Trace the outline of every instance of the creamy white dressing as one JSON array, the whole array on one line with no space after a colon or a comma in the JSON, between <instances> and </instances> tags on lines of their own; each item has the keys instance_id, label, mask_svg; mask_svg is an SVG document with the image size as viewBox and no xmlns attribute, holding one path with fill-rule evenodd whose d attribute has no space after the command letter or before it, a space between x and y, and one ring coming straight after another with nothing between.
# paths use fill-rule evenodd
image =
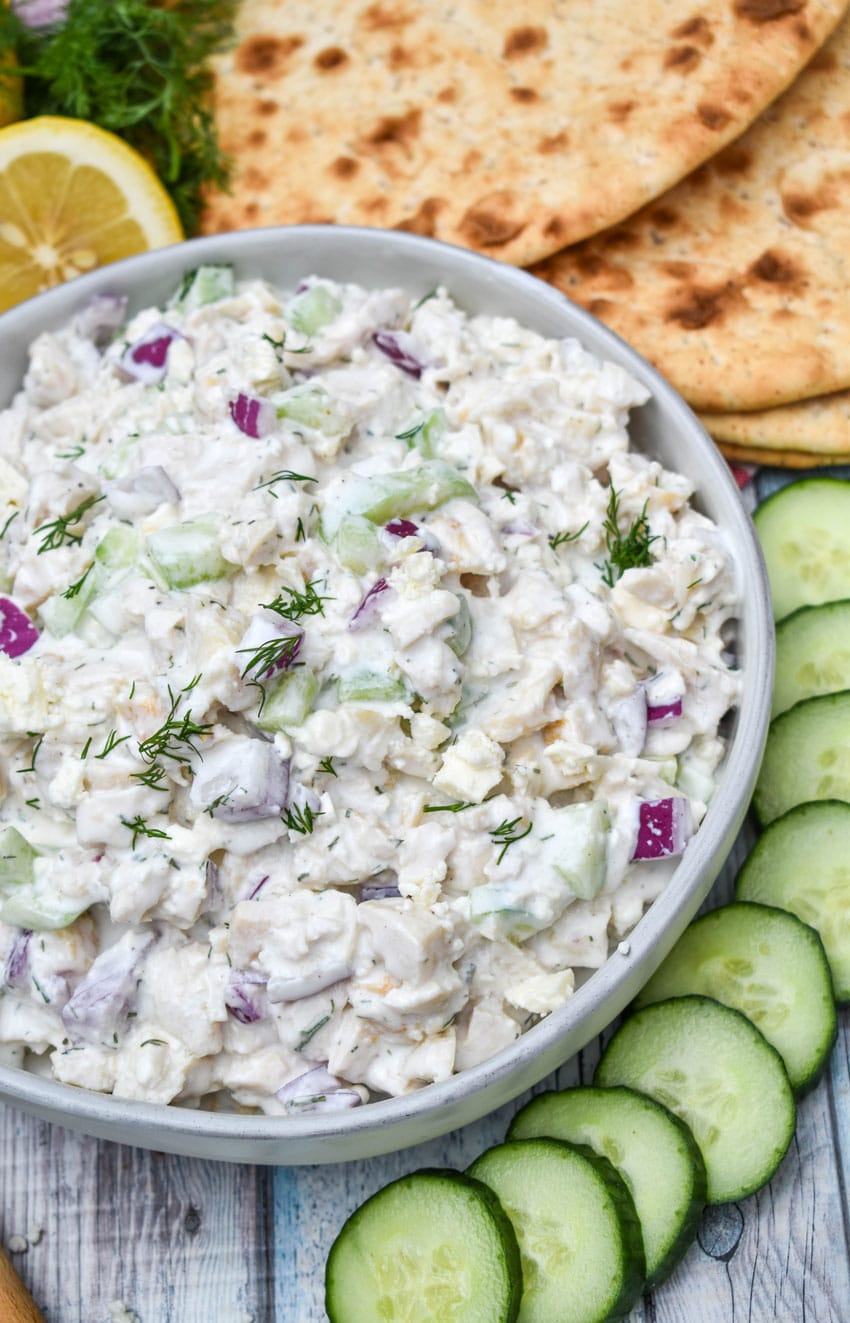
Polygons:
<instances>
[{"instance_id":1,"label":"creamy white dressing","mask_svg":"<svg viewBox=\"0 0 850 1323\"><path fill-rule=\"evenodd\" d=\"M691 506L689 481L628 448L627 417L648 395L626 372L567 341L547 340L504 317L467 316L442 289L417 305L402 291L368 291L311 277L293 294L203 269L176 303L139 312L102 352L75 324L36 340L22 389L0 420L0 594L26 612L41 636L22 656L0 655L0 962L0 1052L68 1083L150 1101L286 1110L344 1107L417 1088L485 1060L562 1003L630 930L667 883L683 840L654 860L640 859L641 805L684 797L693 827L702 819L725 748L718 726L739 692L722 629L737 611L734 567L722 532ZM160 381L131 379L134 348L161 324L168 332ZM612 492L618 533L644 529L642 563L620 574L611 552Z\"/></svg>"}]
</instances>

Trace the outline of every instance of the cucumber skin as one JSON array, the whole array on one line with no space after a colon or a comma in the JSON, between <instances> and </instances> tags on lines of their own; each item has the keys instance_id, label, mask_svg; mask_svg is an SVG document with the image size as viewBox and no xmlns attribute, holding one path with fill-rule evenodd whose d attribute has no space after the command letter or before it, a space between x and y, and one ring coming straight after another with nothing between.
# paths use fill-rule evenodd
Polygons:
<instances>
[{"instance_id":1,"label":"cucumber skin","mask_svg":"<svg viewBox=\"0 0 850 1323\"><path fill-rule=\"evenodd\" d=\"M788 823L799 819L802 829L805 818L819 817L821 812L840 810L842 815L847 817L848 835L850 839L850 804L839 800L821 800L799 804L772 821L764 830L738 873L735 885L736 898L747 900L752 898L741 894L747 888L747 875L762 852L770 848L769 843L772 833L787 830ZM839 1006L850 1004L850 977L845 981L836 981L835 972L831 965L834 999ZM752 903L772 903L778 908L784 908L774 899L769 902L757 901ZM802 922L809 922L797 914Z\"/></svg>"},{"instance_id":2,"label":"cucumber skin","mask_svg":"<svg viewBox=\"0 0 850 1323\"><path fill-rule=\"evenodd\" d=\"M726 1001L710 989L680 987L674 990L668 990L660 996L653 995L652 988L678 948L687 940L696 940L688 936L702 928L707 929L724 920L714 917L741 908L750 911L765 910L765 918L772 913L790 917L807 930L803 940L810 940L821 955L830 989L829 965L820 935L813 927L781 907L758 902L737 900L732 904L720 907L694 920L665 960L632 1003L632 1010L636 1012L660 1001L686 995L705 995L749 1018L742 1007ZM812 1089L822 1077L837 1036L837 1019L834 1013L834 1002L830 994L830 1008L832 1012L831 1030L821 1053L809 1072L797 1079L786 1068L795 1096L800 1098ZM756 1023L751 1021L755 1028L766 1037ZM765 1039L774 1046L770 1039Z\"/></svg>"},{"instance_id":3,"label":"cucumber skin","mask_svg":"<svg viewBox=\"0 0 850 1323\"><path fill-rule=\"evenodd\" d=\"M776 730L780 731L787 723L799 721L803 709L815 705L822 706L825 710L829 706L848 707L848 721L850 721L850 690L842 690L834 693L815 696L801 701L772 720L769 727L763 762L752 800L752 807L760 826L765 828L780 817L804 803L824 802L823 800L811 799L799 800L771 817L763 781L765 770L771 750L771 736L777 739Z\"/></svg>"},{"instance_id":4,"label":"cucumber skin","mask_svg":"<svg viewBox=\"0 0 850 1323\"><path fill-rule=\"evenodd\" d=\"M787 1073L779 1054L742 1013L704 996L694 995L656 1003L630 1017L609 1042L597 1066L594 1080L604 1087L605 1064L613 1044L619 1036L620 1032L640 1016L651 1015L657 1008L674 1003L708 1003L722 1008L724 1012L736 1017L747 1026L748 1031L758 1036L765 1050L772 1055L787 1082ZM796 1126L796 1108L792 1089L788 1081L788 1087L792 1110L793 1122L789 1129L787 1141L782 1151L777 1153L775 1165L761 1184L742 1188L721 1198L712 1198L710 1187L707 1196L707 1205L711 1206L744 1198L760 1189L772 1179L785 1157L794 1137ZM711 1175L706 1164L707 1177Z\"/></svg>"},{"instance_id":5,"label":"cucumber skin","mask_svg":"<svg viewBox=\"0 0 850 1323\"><path fill-rule=\"evenodd\" d=\"M328 1256L325 1273L325 1307L330 1323L347 1323L344 1300L346 1288L342 1287L343 1301L337 1302L334 1297L336 1289L334 1269L335 1252L348 1229L355 1227L365 1210L376 1201L381 1199L387 1190L419 1178L454 1181L472 1189L489 1211L500 1234L505 1255L510 1295L505 1313L492 1323L517 1323L522 1295L522 1272L520 1252L514 1228L493 1190L482 1181L467 1173L453 1169L421 1168L384 1186L358 1207L346 1221L335 1239ZM342 1305L343 1312L337 1312L338 1302Z\"/></svg>"},{"instance_id":6,"label":"cucumber skin","mask_svg":"<svg viewBox=\"0 0 850 1323\"><path fill-rule=\"evenodd\" d=\"M653 1271L646 1276L645 1291L655 1289L667 1279L686 1252L696 1235L707 1199L707 1181L704 1161L691 1131L683 1121L657 1100L625 1086L615 1085L607 1087L581 1086L579 1090L547 1091L534 1097L515 1115L505 1138L511 1140L520 1118L542 1108L541 1100L571 1092L604 1093L613 1097L624 1096L662 1114L678 1132L692 1164L693 1184L688 1211L682 1223L679 1233ZM614 1171L619 1171L615 1164Z\"/></svg>"},{"instance_id":7,"label":"cucumber skin","mask_svg":"<svg viewBox=\"0 0 850 1323\"><path fill-rule=\"evenodd\" d=\"M621 1228L623 1244L623 1283L620 1293L603 1323L612 1323L626 1316L640 1300L645 1284L645 1265L641 1227L630 1192L612 1163L586 1145L548 1138L508 1141L485 1151L467 1170L467 1174L474 1176L476 1168L485 1164L485 1159L502 1150L530 1144L546 1144L569 1150L586 1160L602 1179L616 1211Z\"/></svg>"}]
</instances>

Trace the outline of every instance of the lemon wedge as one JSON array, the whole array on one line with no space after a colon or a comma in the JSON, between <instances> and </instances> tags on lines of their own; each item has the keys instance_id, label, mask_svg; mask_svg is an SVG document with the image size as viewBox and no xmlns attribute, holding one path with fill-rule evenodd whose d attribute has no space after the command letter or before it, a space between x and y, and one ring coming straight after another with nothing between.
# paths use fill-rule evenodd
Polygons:
<instances>
[{"instance_id":1,"label":"lemon wedge","mask_svg":"<svg viewBox=\"0 0 850 1323\"><path fill-rule=\"evenodd\" d=\"M46 116L15 123L0 130L0 311L65 280L121 258L180 241L184 236L171 198L145 160L117 136L82 120Z\"/></svg>"}]
</instances>

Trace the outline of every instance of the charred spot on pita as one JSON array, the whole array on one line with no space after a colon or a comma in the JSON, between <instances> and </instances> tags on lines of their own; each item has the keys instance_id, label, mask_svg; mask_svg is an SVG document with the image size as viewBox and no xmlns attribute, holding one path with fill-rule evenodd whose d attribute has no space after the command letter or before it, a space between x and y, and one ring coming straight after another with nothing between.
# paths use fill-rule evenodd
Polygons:
<instances>
[{"instance_id":1,"label":"charred spot on pita","mask_svg":"<svg viewBox=\"0 0 850 1323\"><path fill-rule=\"evenodd\" d=\"M787 256L775 250L768 249L750 266L749 270L752 276L759 280L772 284L788 286L800 284L802 277L802 273L797 265Z\"/></svg>"},{"instance_id":2,"label":"charred spot on pita","mask_svg":"<svg viewBox=\"0 0 850 1323\"><path fill-rule=\"evenodd\" d=\"M664 60L664 69L673 70L680 73L689 73L700 65L702 57L701 52L693 45L671 47L666 53Z\"/></svg>"},{"instance_id":3,"label":"charred spot on pita","mask_svg":"<svg viewBox=\"0 0 850 1323\"><path fill-rule=\"evenodd\" d=\"M331 164L330 168L331 172L339 178L344 179L351 178L356 174L360 167L360 163L355 158L348 156L339 156Z\"/></svg>"},{"instance_id":4,"label":"charred spot on pita","mask_svg":"<svg viewBox=\"0 0 850 1323\"><path fill-rule=\"evenodd\" d=\"M235 61L237 69L241 72L250 75L276 75L280 73L286 60L304 44L304 38L298 35L282 36L261 33L248 37L236 51Z\"/></svg>"},{"instance_id":5,"label":"charred spot on pita","mask_svg":"<svg viewBox=\"0 0 850 1323\"><path fill-rule=\"evenodd\" d=\"M510 89L510 96L517 102L526 104L534 102L538 100L538 93L532 88L523 86L521 87L515 87Z\"/></svg>"},{"instance_id":6,"label":"charred spot on pita","mask_svg":"<svg viewBox=\"0 0 850 1323\"><path fill-rule=\"evenodd\" d=\"M622 100L609 103L607 107L608 113L610 118L613 123L620 124L624 123L636 107L637 103L633 100Z\"/></svg>"},{"instance_id":7,"label":"charred spot on pita","mask_svg":"<svg viewBox=\"0 0 850 1323\"><path fill-rule=\"evenodd\" d=\"M397 223L394 228L404 231L432 237L436 234L436 226L439 213L445 206L445 200L438 197L430 197L425 199L414 214Z\"/></svg>"},{"instance_id":8,"label":"charred spot on pita","mask_svg":"<svg viewBox=\"0 0 850 1323\"><path fill-rule=\"evenodd\" d=\"M564 151L569 147L569 136L566 131L561 131L553 135L540 139L537 145L537 150L542 154L549 154Z\"/></svg>"},{"instance_id":9,"label":"charred spot on pita","mask_svg":"<svg viewBox=\"0 0 850 1323\"><path fill-rule=\"evenodd\" d=\"M367 138L367 143L374 147L398 146L407 147L419 134L422 110L414 108L403 115L382 117Z\"/></svg>"},{"instance_id":10,"label":"charred spot on pita","mask_svg":"<svg viewBox=\"0 0 850 1323\"><path fill-rule=\"evenodd\" d=\"M762 24L776 21L799 14L806 6L807 0L737 0L734 9L736 14L740 17L756 24Z\"/></svg>"},{"instance_id":11,"label":"charred spot on pita","mask_svg":"<svg viewBox=\"0 0 850 1323\"><path fill-rule=\"evenodd\" d=\"M314 58L314 64L321 72L329 72L348 62L349 56L343 49L337 46L332 46L319 51Z\"/></svg>"},{"instance_id":12,"label":"charred spot on pita","mask_svg":"<svg viewBox=\"0 0 850 1323\"><path fill-rule=\"evenodd\" d=\"M666 314L666 320L677 323L685 331L696 331L721 322L730 304L734 299L737 292L732 282L726 282L722 285L714 287L694 285L683 291L670 305Z\"/></svg>"},{"instance_id":13,"label":"charred spot on pita","mask_svg":"<svg viewBox=\"0 0 850 1323\"><path fill-rule=\"evenodd\" d=\"M504 58L514 58L537 52L545 48L548 43L548 33L544 27L534 26L522 26L514 29L507 33L504 44L503 52Z\"/></svg>"},{"instance_id":14,"label":"charred spot on pita","mask_svg":"<svg viewBox=\"0 0 850 1323\"><path fill-rule=\"evenodd\" d=\"M516 200L514 194L508 190L499 190L479 199L466 211L459 224L459 230L469 242L484 247L493 247L506 243L518 235L526 227L527 221L517 219L514 211Z\"/></svg>"},{"instance_id":15,"label":"charred spot on pita","mask_svg":"<svg viewBox=\"0 0 850 1323\"><path fill-rule=\"evenodd\" d=\"M707 46L711 45L714 39L709 21L702 15L696 15L681 23L671 31L670 36L676 41L688 40Z\"/></svg>"},{"instance_id":16,"label":"charred spot on pita","mask_svg":"<svg viewBox=\"0 0 850 1323\"><path fill-rule=\"evenodd\" d=\"M703 102L697 106L697 115L701 123L707 128L713 131L723 130L731 120L731 115L721 107Z\"/></svg>"}]
</instances>

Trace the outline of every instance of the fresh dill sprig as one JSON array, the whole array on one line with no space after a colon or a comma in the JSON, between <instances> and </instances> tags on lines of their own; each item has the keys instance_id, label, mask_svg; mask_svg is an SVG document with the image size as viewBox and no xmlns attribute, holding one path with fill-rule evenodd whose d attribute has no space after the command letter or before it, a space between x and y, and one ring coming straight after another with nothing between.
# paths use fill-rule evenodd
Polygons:
<instances>
[{"instance_id":1,"label":"fresh dill sprig","mask_svg":"<svg viewBox=\"0 0 850 1323\"><path fill-rule=\"evenodd\" d=\"M212 728L212 723L199 723L193 720L190 710L178 718L177 711L184 696L196 687L201 677L198 675L175 695L169 685L168 692L171 706L165 723L139 744L139 753L144 760L152 765L148 774L133 774L144 783L151 784L146 778L161 759L168 759L181 764L188 762L188 753L198 755L200 751L194 741L206 735ZM161 780L165 770L159 767L160 776L156 780Z\"/></svg>"},{"instance_id":2,"label":"fresh dill sprig","mask_svg":"<svg viewBox=\"0 0 850 1323\"><path fill-rule=\"evenodd\" d=\"M96 760L104 760L114 748L130 739L130 735L128 734L121 737L117 737L117 731L113 729L109 732L103 748L100 753L95 755Z\"/></svg>"},{"instance_id":3,"label":"fresh dill sprig","mask_svg":"<svg viewBox=\"0 0 850 1323\"><path fill-rule=\"evenodd\" d=\"M529 822L525 830L520 832L515 830L523 818L517 817L512 820L505 820L495 829L491 830L489 834L494 838L494 843L502 846L496 861L497 865L501 863L504 856L510 846L528 835L532 830L533 822Z\"/></svg>"},{"instance_id":4,"label":"fresh dill sprig","mask_svg":"<svg viewBox=\"0 0 850 1323\"><path fill-rule=\"evenodd\" d=\"M95 505L106 498L103 496L87 498L67 515L58 517L37 527L33 533L43 535L42 542L37 555L67 545L77 545L82 542L82 534L69 532L70 528L79 524L85 514Z\"/></svg>"},{"instance_id":5,"label":"fresh dill sprig","mask_svg":"<svg viewBox=\"0 0 850 1323\"><path fill-rule=\"evenodd\" d=\"M94 567L94 563L92 563L78 580L71 584L61 595L67 599L73 599L78 595L86 579Z\"/></svg>"},{"instance_id":6,"label":"fresh dill sprig","mask_svg":"<svg viewBox=\"0 0 850 1323\"><path fill-rule=\"evenodd\" d=\"M25 117L49 114L88 120L121 135L149 161L174 200L186 232L196 231L204 186L226 187L230 166L219 145L211 101L213 78L207 61L231 40L237 0L171 0L166 4L152 4L145 0L70 0L65 21L57 27L32 31L0 5L0 49L14 50L24 75Z\"/></svg>"},{"instance_id":7,"label":"fresh dill sprig","mask_svg":"<svg viewBox=\"0 0 850 1323\"><path fill-rule=\"evenodd\" d=\"M453 813L458 813L474 805L472 801L464 802L459 801L451 804L434 806L434 805L424 806L424 813L433 813L446 811Z\"/></svg>"},{"instance_id":8,"label":"fresh dill sprig","mask_svg":"<svg viewBox=\"0 0 850 1323\"><path fill-rule=\"evenodd\" d=\"M154 762L143 773L131 773L131 778L139 781L139 783L151 789L160 791L164 791L168 788L164 783L166 773L161 764Z\"/></svg>"},{"instance_id":9,"label":"fresh dill sprig","mask_svg":"<svg viewBox=\"0 0 850 1323\"><path fill-rule=\"evenodd\" d=\"M260 604L264 607L293 622L298 622L305 616L324 615L324 602L334 599L329 596L320 596L316 591L316 585L320 580L312 580L306 584L303 592L289 587L284 587L279 595L272 602Z\"/></svg>"},{"instance_id":10,"label":"fresh dill sprig","mask_svg":"<svg viewBox=\"0 0 850 1323\"><path fill-rule=\"evenodd\" d=\"M131 849L135 849L137 839L140 835L148 838L165 839L171 840L171 836L166 831L151 827L140 814L131 820L121 817L120 821L132 834Z\"/></svg>"},{"instance_id":11,"label":"fresh dill sprig","mask_svg":"<svg viewBox=\"0 0 850 1323\"><path fill-rule=\"evenodd\" d=\"M338 773L334 767L332 757L328 756L323 759L319 762L317 770L338 778Z\"/></svg>"},{"instance_id":12,"label":"fresh dill sprig","mask_svg":"<svg viewBox=\"0 0 850 1323\"><path fill-rule=\"evenodd\" d=\"M20 510L15 510L8 517L0 530L0 541L2 541L15 518L16 518L21 514Z\"/></svg>"},{"instance_id":13,"label":"fresh dill sprig","mask_svg":"<svg viewBox=\"0 0 850 1323\"><path fill-rule=\"evenodd\" d=\"M75 460L81 457L85 452L85 445L79 444L66 451L60 452L55 452L57 459Z\"/></svg>"},{"instance_id":14,"label":"fresh dill sprig","mask_svg":"<svg viewBox=\"0 0 850 1323\"><path fill-rule=\"evenodd\" d=\"M295 542L300 542L306 541L306 533L302 518L299 516L297 520L295 536Z\"/></svg>"},{"instance_id":15,"label":"fresh dill sprig","mask_svg":"<svg viewBox=\"0 0 850 1323\"><path fill-rule=\"evenodd\" d=\"M282 813L282 820L288 829L304 835L313 833L315 821L318 817L323 816L323 812L314 812L307 804L302 807L295 807Z\"/></svg>"},{"instance_id":16,"label":"fresh dill sprig","mask_svg":"<svg viewBox=\"0 0 850 1323\"><path fill-rule=\"evenodd\" d=\"M650 534L646 501L640 513L633 521L625 533L621 532L619 524L619 493L612 487L610 493L603 528L608 556L606 560L597 566L602 575L603 581L610 589L627 569L648 567L652 562L650 551L651 546L659 537Z\"/></svg>"},{"instance_id":17,"label":"fresh dill sprig","mask_svg":"<svg viewBox=\"0 0 850 1323\"><path fill-rule=\"evenodd\" d=\"M277 500L277 495L273 489L276 484L283 481L302 482L317 482L316 478L306 475L301 474L291 470L280 470L274 474L268 479L257 485L253 490L260 490L264 488L268 488L272 496Z\"/></svg>"},{"instance_id":18,"label":"fresh dill sprig","mask_svg":"<svg viewBox=\"0 0 850 1323\"><path fill-rule=\"evenodd\" d=\"M253 673L265 677L276 669L287 668L291 665L300 649L302 634L270 639L256 647L238 649L238 653L249 653L250 657L240 674L243 679Z\"/></svg>"},{"instance_id":19,"label":"fresh dill sprig","mask_svg":"<svg viewBox=\"0 0 850 1323\"><path fill-rule=\"evenodd\" d=\"M560 531L547 539L552 550L556 550L559 546L575 542L582 534L587 529L589 521L586 521L576 532Z\"/></svg>"},{"instance_id":20,"label":"fresh dill sprig","mask_svg":"<svg viewBox=\"0 0 850 1323\"><path fill-rule=\"evenodd\" d=\"M36 742L33 747L30 766L18 770L17 774L35 773L36 769L36 761L41 747L45 737L43 733L28 731L27 733L28 737L34 739Z\"/></svg>"},{"instance_id":21,"label":"fresh dill sprig","mask_svg":"<svg viewBox=\"0 0 850 1323\"><path fill-rule=\"evenodd\" d=\"M395 439L412 442L418 434L422 432L428 419L424 418L422 420L405 431L395 434Z\"/></svg>"}]
</instances>

